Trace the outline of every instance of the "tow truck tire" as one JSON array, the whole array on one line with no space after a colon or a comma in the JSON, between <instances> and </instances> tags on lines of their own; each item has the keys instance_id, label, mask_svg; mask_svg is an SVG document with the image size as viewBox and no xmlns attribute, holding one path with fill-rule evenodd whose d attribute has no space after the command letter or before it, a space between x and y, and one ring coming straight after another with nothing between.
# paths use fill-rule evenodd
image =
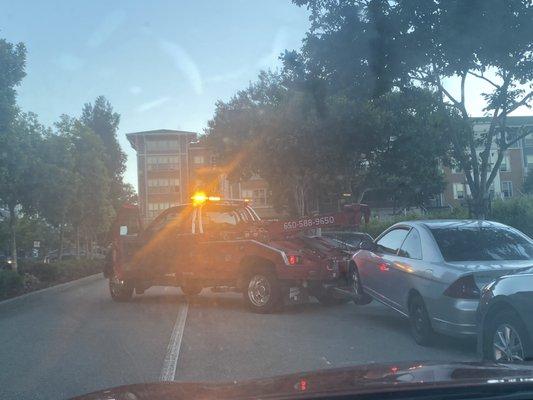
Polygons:
<instances>
[{"instance_id":1,"label":"tow truck tire","mask_svg":"<svg viewBox=\"0 0 533 400\"><path fill-rule=\"evenodd\" d=\"M358 270L357 266L354 264L350 264L349 270L350 274L352 289L354 296L353 300L356 305L366 305L372 302L372 297L366 293L364 291Z\"/></svg>"},{"instance_id":2,"label":"tow truck tire","mask_svg":"<svg viewBox=\"0 0 533 400\"><path fill-rule=\"evenodd\" d=\"M256 270L247 275L246 284L243 293L245 301L250 310L256 313L265 314L274 312L281 303L281 292L279 283L277 278L271 271L261 269L260 270Z\"/></svg>"},{"instance_id":3,"label":"tow truck tire","mask_svg":"<svg viewBox=\"0 0 533 400\"><path fill-rule=\"evenodd\" d=\"M194 296L200 294L203 289L203 287L196 283L192 282L181 285L180 287L183 293L187 296Z\"/></svg>"},{"instance_id":4,"label":"tow truck tire","mask_svg":"<svg viewBox=\"0 0 533 400\"><path fill-rule=\"evenodd\" d=\"M134 287L125 281L119 281L113 274L109 280L109 289L111 297L114 301L121 302L125 302L131 300L133 295Z\"/></svg>"}]
</instances>

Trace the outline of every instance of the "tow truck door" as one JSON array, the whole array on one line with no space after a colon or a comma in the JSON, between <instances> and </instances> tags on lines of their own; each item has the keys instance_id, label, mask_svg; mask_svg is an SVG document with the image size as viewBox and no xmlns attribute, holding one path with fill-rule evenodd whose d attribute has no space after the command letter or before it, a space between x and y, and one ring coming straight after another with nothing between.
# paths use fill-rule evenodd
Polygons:
<instances>
[{"instance_id":1,"label":"tow truck door","mask_svg":"<svg viewBox=\"0 0 533 400\"><path fill-rule=\"evenodd\" d=\"M110 273L111 266L115 269L115 273L120 277L129 262L137 250L140 246L140 240L139 235L142 228L138 207L130 205L124 205L119 211L111 230L113 247L111 258L111 264L106 265L106 272Z\"/></svg>"},{"instance_id":2,"label":"tow truck door","mask_svg":"<svg viewBox=\"0 0 533 400\"><path fill-rule=\"evenodd\" d=\"M231 280L237 276L238 260L238 253L241 246L236 238L238 229L239 219L238 215L233 208L220 205L208 205L201 208L201 238L198 243L199 249L199 253L203 255L203 259L201 263L201 272L205 278L210 279L222 280L226 279Z\"/></svg>"}]
</instances>

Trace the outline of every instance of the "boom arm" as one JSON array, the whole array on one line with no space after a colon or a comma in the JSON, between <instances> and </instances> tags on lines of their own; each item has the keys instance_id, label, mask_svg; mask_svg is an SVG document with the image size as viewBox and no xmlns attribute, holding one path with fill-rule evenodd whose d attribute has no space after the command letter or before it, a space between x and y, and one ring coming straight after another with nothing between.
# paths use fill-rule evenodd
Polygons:
<instances>
[{"instance_id":1,"label":"boom arm","mask_svg":"<svg viewBox=\"0 0 533 400\"><path fill-rule=\"evenodd\" d=\"M337 226L344 227L358 227L363 219L368 224L370 217L370 208L364 204L353 204L344 206L342 211L337 213L321 214L317 216L309 217L303 217L296 219L272 222L265 229L272 235L286 235L314 228L331 227Z\"/></svg>"}]
</instances>

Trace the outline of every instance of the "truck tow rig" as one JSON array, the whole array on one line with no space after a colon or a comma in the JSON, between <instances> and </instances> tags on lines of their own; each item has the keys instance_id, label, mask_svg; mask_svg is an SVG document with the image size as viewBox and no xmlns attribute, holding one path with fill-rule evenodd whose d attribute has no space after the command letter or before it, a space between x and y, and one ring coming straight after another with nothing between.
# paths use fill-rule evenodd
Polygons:
<instances>
[{"instance_id":1,"label":"truck tow rig","mask_svg":"<svg viewBox=\"0 0 533 400\"><path fill-rule=\"evenodd\" d=\"M355 298L353 272L349 265L351 252L337 242L321 236L307 233L318 228L333 227L356 228L363 220L368 221L370 212L368 206L360 204L344 206L341 212L274 222L262 221L247 201L239 200L226 200L200 194L193 196L192 204L170 207L143 229L137 207L124 206L111 230L111 253L104 274L108 279L111 297L117 301L127 301L135 294L141 294L151 286L178 286L188 296L199 294L203 288L211 287L213 291L233 291L242 293L245 301L252 311L260 313L272 312L282 305L307 301L310 294L326 305L338 304Z\"/></svg>"}]
</instances>

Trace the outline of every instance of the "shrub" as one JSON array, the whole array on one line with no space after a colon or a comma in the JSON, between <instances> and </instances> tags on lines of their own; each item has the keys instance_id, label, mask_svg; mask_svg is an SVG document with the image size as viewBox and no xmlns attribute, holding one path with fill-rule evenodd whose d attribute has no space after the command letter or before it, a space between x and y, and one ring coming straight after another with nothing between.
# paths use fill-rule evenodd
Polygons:
<instances>
[{"instance_id":1,"label":"shrub","mask_svg":"<svg viewBox=\"0 0 533 400\"><path fill-rule=\"evenodd\" d=\"M491 219L513 227L523 232L533 238L533 197L528 196L526 197L521 197L504 200L495 201L492 206Z\"/></svg>"},{"instance_id":2,"label":"shrub","mask_svg":"<svg viewBox=\"0 0 533 400\"><path fill-rule=\"evenodd\" d=\"M24 274L24 273L32 275L44 282L50 282L58 280L62 274L62 270L61 266L56 263L31 262L23 262L19 267L20 273Z\"/></svg>"},{"instance_id":3,"label":"shrub","mask_svg":"<svg viewBox=\"0 0 533 400\"><path fill-rule=\"evenodd\" d=\"M24 280L23 276L18 273L14 271L8 270L0 270L0 298L4 298L17 293L23 289L24 284Z\"/></svg>"},{"instance_id":4,"label":"shrub","mask_svg":"<svg viewBox=\"0 0 533 400\"><path fill-rule=\"evenodd\" d=\"M372 219L367 225L362 225L361 230L369 234L375 238L385 230L396 223L404 221L434 219L464 219L468 218L468 212L462 208L458 208L448 211L441 211L424 214L417 214L399 215L387 220L382 220Z\"/></svg>"}]
</instances>

